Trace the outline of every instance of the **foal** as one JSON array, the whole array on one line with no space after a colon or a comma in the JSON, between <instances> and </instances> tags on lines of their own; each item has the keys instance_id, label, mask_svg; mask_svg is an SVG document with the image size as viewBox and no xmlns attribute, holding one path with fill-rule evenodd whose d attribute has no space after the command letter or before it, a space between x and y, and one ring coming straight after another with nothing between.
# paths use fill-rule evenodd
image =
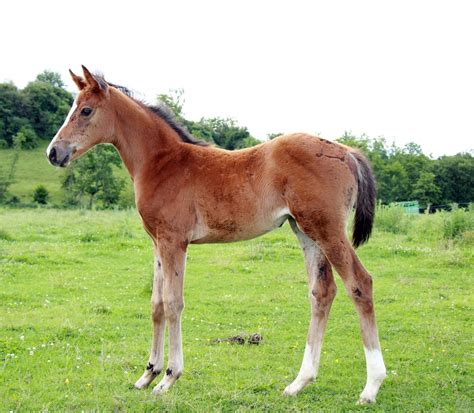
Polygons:
<instances>
[{"instance_id":1,"label":"foal","mask_svg":"<svg viewBox=\"0 0 474 413\"><path fill-rule=\"evenodd\" d=\"M371 233L375 203L375 181L367 160L357 150L305 134L292 134L246 149L232 152L216 148L194 138L162 108L147 106L131 97L126 88L111 84L83 67L84 78L70 73L80 91L65 122L47 148L47 156L53 165L64 167L96 144L109 143L116 147L133 180L137 207L145 229L153 240L155 257L152 296L153 337L148 366L134 386L145 389L164 369L164 344L165 322L169 330L169 357L165 375L153 390L153 394L161 394L170 388L184 371L181 332L181 314L184 306L183 287L187 247L191 243L229 242L253 238L272 230L288 220L303 250L308 277L311 318L302 365L296 378L284 391L284 395L295 395L316 378L324 332L330 308L336 292L332 266L339 273L359 315L367 367L367 383L359 399L360 403L373 403L386 373L377 333L372 294L372 279L359 260L345 232L348 215L354 205L356 209L352 243L356 247L368 239Z\"/></svg>"}]
</instances>

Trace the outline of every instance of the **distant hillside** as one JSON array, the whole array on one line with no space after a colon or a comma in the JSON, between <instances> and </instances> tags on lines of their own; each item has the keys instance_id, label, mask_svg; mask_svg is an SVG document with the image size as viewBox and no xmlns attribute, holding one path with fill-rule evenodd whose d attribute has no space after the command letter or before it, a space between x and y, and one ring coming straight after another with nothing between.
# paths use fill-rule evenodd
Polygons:
<instances>
[{"instance_id":1,"label":"distant hillside","mask_svg":"<svg viewBox=\"0 0 474 413\"><path fill-rule=\"evenodd\" d=\"M22 203L28 203L32 202L33 192L38 185L44 185L47 189L50 195L50 203L55 204L61 204L63 201L63 190L61 187L61 182L66 170L51 166L47 160L45 154L47 144L43 144L41 147L30 150L22 150L17 165L15 178L15 182L9 189L9 194L19 197ZM123 191L125 197L130 198L134 195L130 179L126 171L122 167L116 172L125 179L126 185ZM2 149L0 152L0 168L7 166L13 157L13 149Z\"/></svg>"}]
</instances>

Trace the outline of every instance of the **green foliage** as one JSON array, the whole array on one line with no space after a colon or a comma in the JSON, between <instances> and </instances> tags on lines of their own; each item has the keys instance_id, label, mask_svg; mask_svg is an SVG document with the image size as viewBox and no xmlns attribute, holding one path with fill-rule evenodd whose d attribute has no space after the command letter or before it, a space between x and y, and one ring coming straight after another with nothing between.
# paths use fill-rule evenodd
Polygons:
<instances>
[{"instance_id":1,"label":"green foliage","mask_svg":"<svg viewBox=\"0 0 474 413\"><path fill-rule=\"evenodd\" d=\"M39 185L35 190L33 196L33 201L39 204L43 205L47 204L49 197L49 193L45 186L41 185Z\"/></svg>"},{"instance_id":2,"label":"green foliage","mask_svg":"<svg viewBox=\"0 0 474 413\"><path fill-rule=\"evenodd\" d=\"M471 205L465 209L453 204L450 211L439 211L434 214L407 214L402 207L393 205L388 206L380 205L377 208L375 218L375 225L378 230L384 231L395 234L407 234L411 239L421 242L426 239L441 241L453 241L470 244L474 239L474 210Z\"/></svg>"},{"instance_id":3,"label":"green foliage","mask_svg":"<svg viewBox=\"0 0 474 413\"><path fill-rule=\"evenodd\" d=\"M420 205L426 206L432 203L436 203L440 202L441 192L438 186L436 185L435 180L436 177L434 173L426 171L422 171L419 176L418 180L414 184L411 197L418 200L420 203Z\"/></svg>"},{"instance_id":4,"label":"green foliage","mask_svg":"<svg viewBox=\"0 0 474 413\"><path fill-rule=\"evenodd\" d=\"M261 142L251 137L251 136L246 127L241 127L231 118L203 118L198 122L188 122L187 125L191 133L197 137L212 142L221 147L230 150L239 149L256 144Z\"/></svg>"},{"instance_id":5,"label":"green foliage","mask_svg":"<svg viewBox=\"0 0 474 413\"><path fill-rule=\"evenodd\" d=\"M14 142L16 141L21 149L34 149L39 145L39 141L38 137L34 131L31 126L27 125L28 126L22 126L20 130L15 134L14 139L13 137Z\"/></svg>"},{"instance_id":6,"label":"green foliage","mask_svg":"<svg viewBox=\"0 0 474 413\"><path fill-rule=\"evenodd\" d=\"M270 133L268 134L267 135L267 140L271 140L279 136L283 135L283 133Z\"/></svg>"},{"instance_id":7,"label":"green foliage","mask_svg":"<svg viewBox=\"0 0 474 413\"><path fill-rule=\"evenodd\" d=\"M17 136L14 142L14 148L13 155L9 164L4 169L3 164L0 164L0 203L4 203L6 200L9 188L14 183L15 179L16 168L18 161L20 153L21 145L20 137Z\"/></svg>"},{"instance_id":8,"label":"green foliage","mask_svg":"<svg viewBox=\"0 0 474 413\"><path fill-rule=\"evenodd\" d=\"M47 70L38 75L35 81L29 83L24 89L20 91L13 83L0 83L0 147L13 147L13 137L20 132L26 135L24 147L28 149L36 146L38 137L42 139L51 139L64 120L72 102L72 97L70 93L63 89L64 85L59 74Z\"/></svg>"},{"instance_id":9,"label":"green foliage","mask_svg":"<svg viewBox=\"0 0 474 413\"><path fill-rule=\"evenodd\" d=\"M441 192L441 198L443 203L454 202L458 203L474 201L474 157L468 153L464 153L453 156L444 156L434 161L433 171L435 174L435 181Z\"/></svg>"},{"instance_id":10,"label":"green foliage","mask_svg":"<svg viewBox=\"0 0 474 413\"><path fill-rule=\"evenodd\" d=\"M470 209L466 210L459 208L454 204L451 212L443 211L439 213L442 217L443 221L443 235L445 239L454 239L458 238L467 232L474 231L474 211L471 204Z\"/></svg>"},{"instance_id":11,"label":"green foliage","mask_svg":"<svg viewBox=\"0 0 474 413\"><path fill-rule=\"evenodd\" d=\"M378 205L375 216L375 224L378 229L392 233L397 234L406 234L409 224L408 220L410 219L401 206L396 206L392 205L388 206L382 205Z\"/></svg>"},{"instance_id":12,"label":"green foliage","mask_svg":"<svg viewBox=\"0 0 474 413\"><path fill-rule=\"evenodd\" d=\"M99 201L102 208L108 208L118 203L120 194L124 184L123 180L115 176L113 172L113 166L121 166L121 160L113 146L101 145L94 148L82 157L70 165L63 181L63 187L65 191L66 200L66 204L71 205L86 205L90 210L96 200Z\"/></svg>"},{"instance_id":13,"label":"green foliage","mask_svg":"<svg viewBox=\"0 0 474 413\"><path fill-rule=\"evenodd\" d=\"M346 132L338 141L352 147L358 148L364 152L371 162L378 185L378 199L387 204L391 202L413 200L418 200L421 206L425 207L429 204L448 204L452 202L472 202L474 198L474 157L468 153L442 157L436 160L428 157L422 153L420 146L414 143L410 143L401 148L393 144L389 146L384 138L378 138L372 139L364 135L357 137Z\"/></svg>"},{"instance_id":14,"label":"green foliage","mask_svg":"<svg viewBox=\"0 0 474 413\"><path fill-rule=\"evenodd\" d=\"M252 137L246 127L238 126L235 120L228 118L202 118L198 121L187 120L184 116L183 109L185 101L183 89L175 89L166 94L162 94L158 95L158 100L167 105L173 112L177 118L195 137L214 143L223 148L231 150L244 148L261 143L260 141Z\"/></svg>"},{"instance_id":15,"label":"green foliage","mask_svg":"<svg viewBox=\"0 0 474 413\"><path fill-rule=\"evenodd\" d=\"M47 82L39 81L35 81L29 83L22 92L27 103L27 115L37 135L43 139L51 139L55 134L64 121L72 103L72 97L70 93Z\"/></svg>"},{"instance_id":16,"label":"green foliage","mask_svg":"<svg viewBox=\"0 0 474 413\"><path fill-rule=\"evenodd\" d=\"M37 81L41 82L48 83L57 88L64 88L64 83L59 73L53 72L48 70L44 70L43 72L37 75L36 80Z\"/></svg>"},{"instance_id":17,"label":"green foliage","mask_svg":"<svg viewBox=\"0 0 474 413\"><path fill-rule=\"evenodd\" d=\"M158 100L166 105L174 114L181 122L184 118L182 117L183 113L183 107L185 102L184 93L184 89L171 89L167 94L163 93L158 95Z\"/></svg>"},{"instance_id":18,"label":"green foliage","mask_svg":"<svg viewBox=\"0 0 474 413\"><path fill-rule=\"evenodd\" d=\"M0 83L0 141L3 147L9 147L13 146L13 137L22 127L30 124L27 116L27 104L24 96L13 83Z\"/></svg>"}]
</instances>

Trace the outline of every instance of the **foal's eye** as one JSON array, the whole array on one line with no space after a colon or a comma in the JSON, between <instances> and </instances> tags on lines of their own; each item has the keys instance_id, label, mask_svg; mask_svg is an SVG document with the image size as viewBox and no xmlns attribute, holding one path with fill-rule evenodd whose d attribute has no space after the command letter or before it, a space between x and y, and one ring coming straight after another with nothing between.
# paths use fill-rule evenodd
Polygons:
<instances>
[{"instance_id":1,"label":"foal's eye","mask_svg":"<svg viewBox=\"0 0 474 413\"><path fill-rule=\"evenodd\" d=\"M92 109L88 107L84 107L81 111L81 113L80 111L81 116L87 117L88 116L92 113Z\"/></svg>"}]
</instances>

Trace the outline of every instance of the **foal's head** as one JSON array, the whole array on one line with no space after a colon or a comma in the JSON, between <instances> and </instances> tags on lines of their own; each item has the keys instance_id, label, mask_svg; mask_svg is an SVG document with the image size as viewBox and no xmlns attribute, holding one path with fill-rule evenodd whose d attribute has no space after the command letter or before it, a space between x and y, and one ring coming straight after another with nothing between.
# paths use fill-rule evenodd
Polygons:
<instances>
[{"instance_id":1,"label":"foal's head","mask_svg":"<svg viewBox=\"0 0 474 413\"><path fill-rule=\"evenodd\" d=\"M70 71L73 80L80 91L64 123L47 148L46 154L50 162L55 166L66 167L71 160L76 159L96 144L103 143L111 143L113 138L115 126L115 116L108 102L110 98L109 86L103 79L93 75L83 66L84 77L78 76Z\"/></svg>"}]
</instances>

